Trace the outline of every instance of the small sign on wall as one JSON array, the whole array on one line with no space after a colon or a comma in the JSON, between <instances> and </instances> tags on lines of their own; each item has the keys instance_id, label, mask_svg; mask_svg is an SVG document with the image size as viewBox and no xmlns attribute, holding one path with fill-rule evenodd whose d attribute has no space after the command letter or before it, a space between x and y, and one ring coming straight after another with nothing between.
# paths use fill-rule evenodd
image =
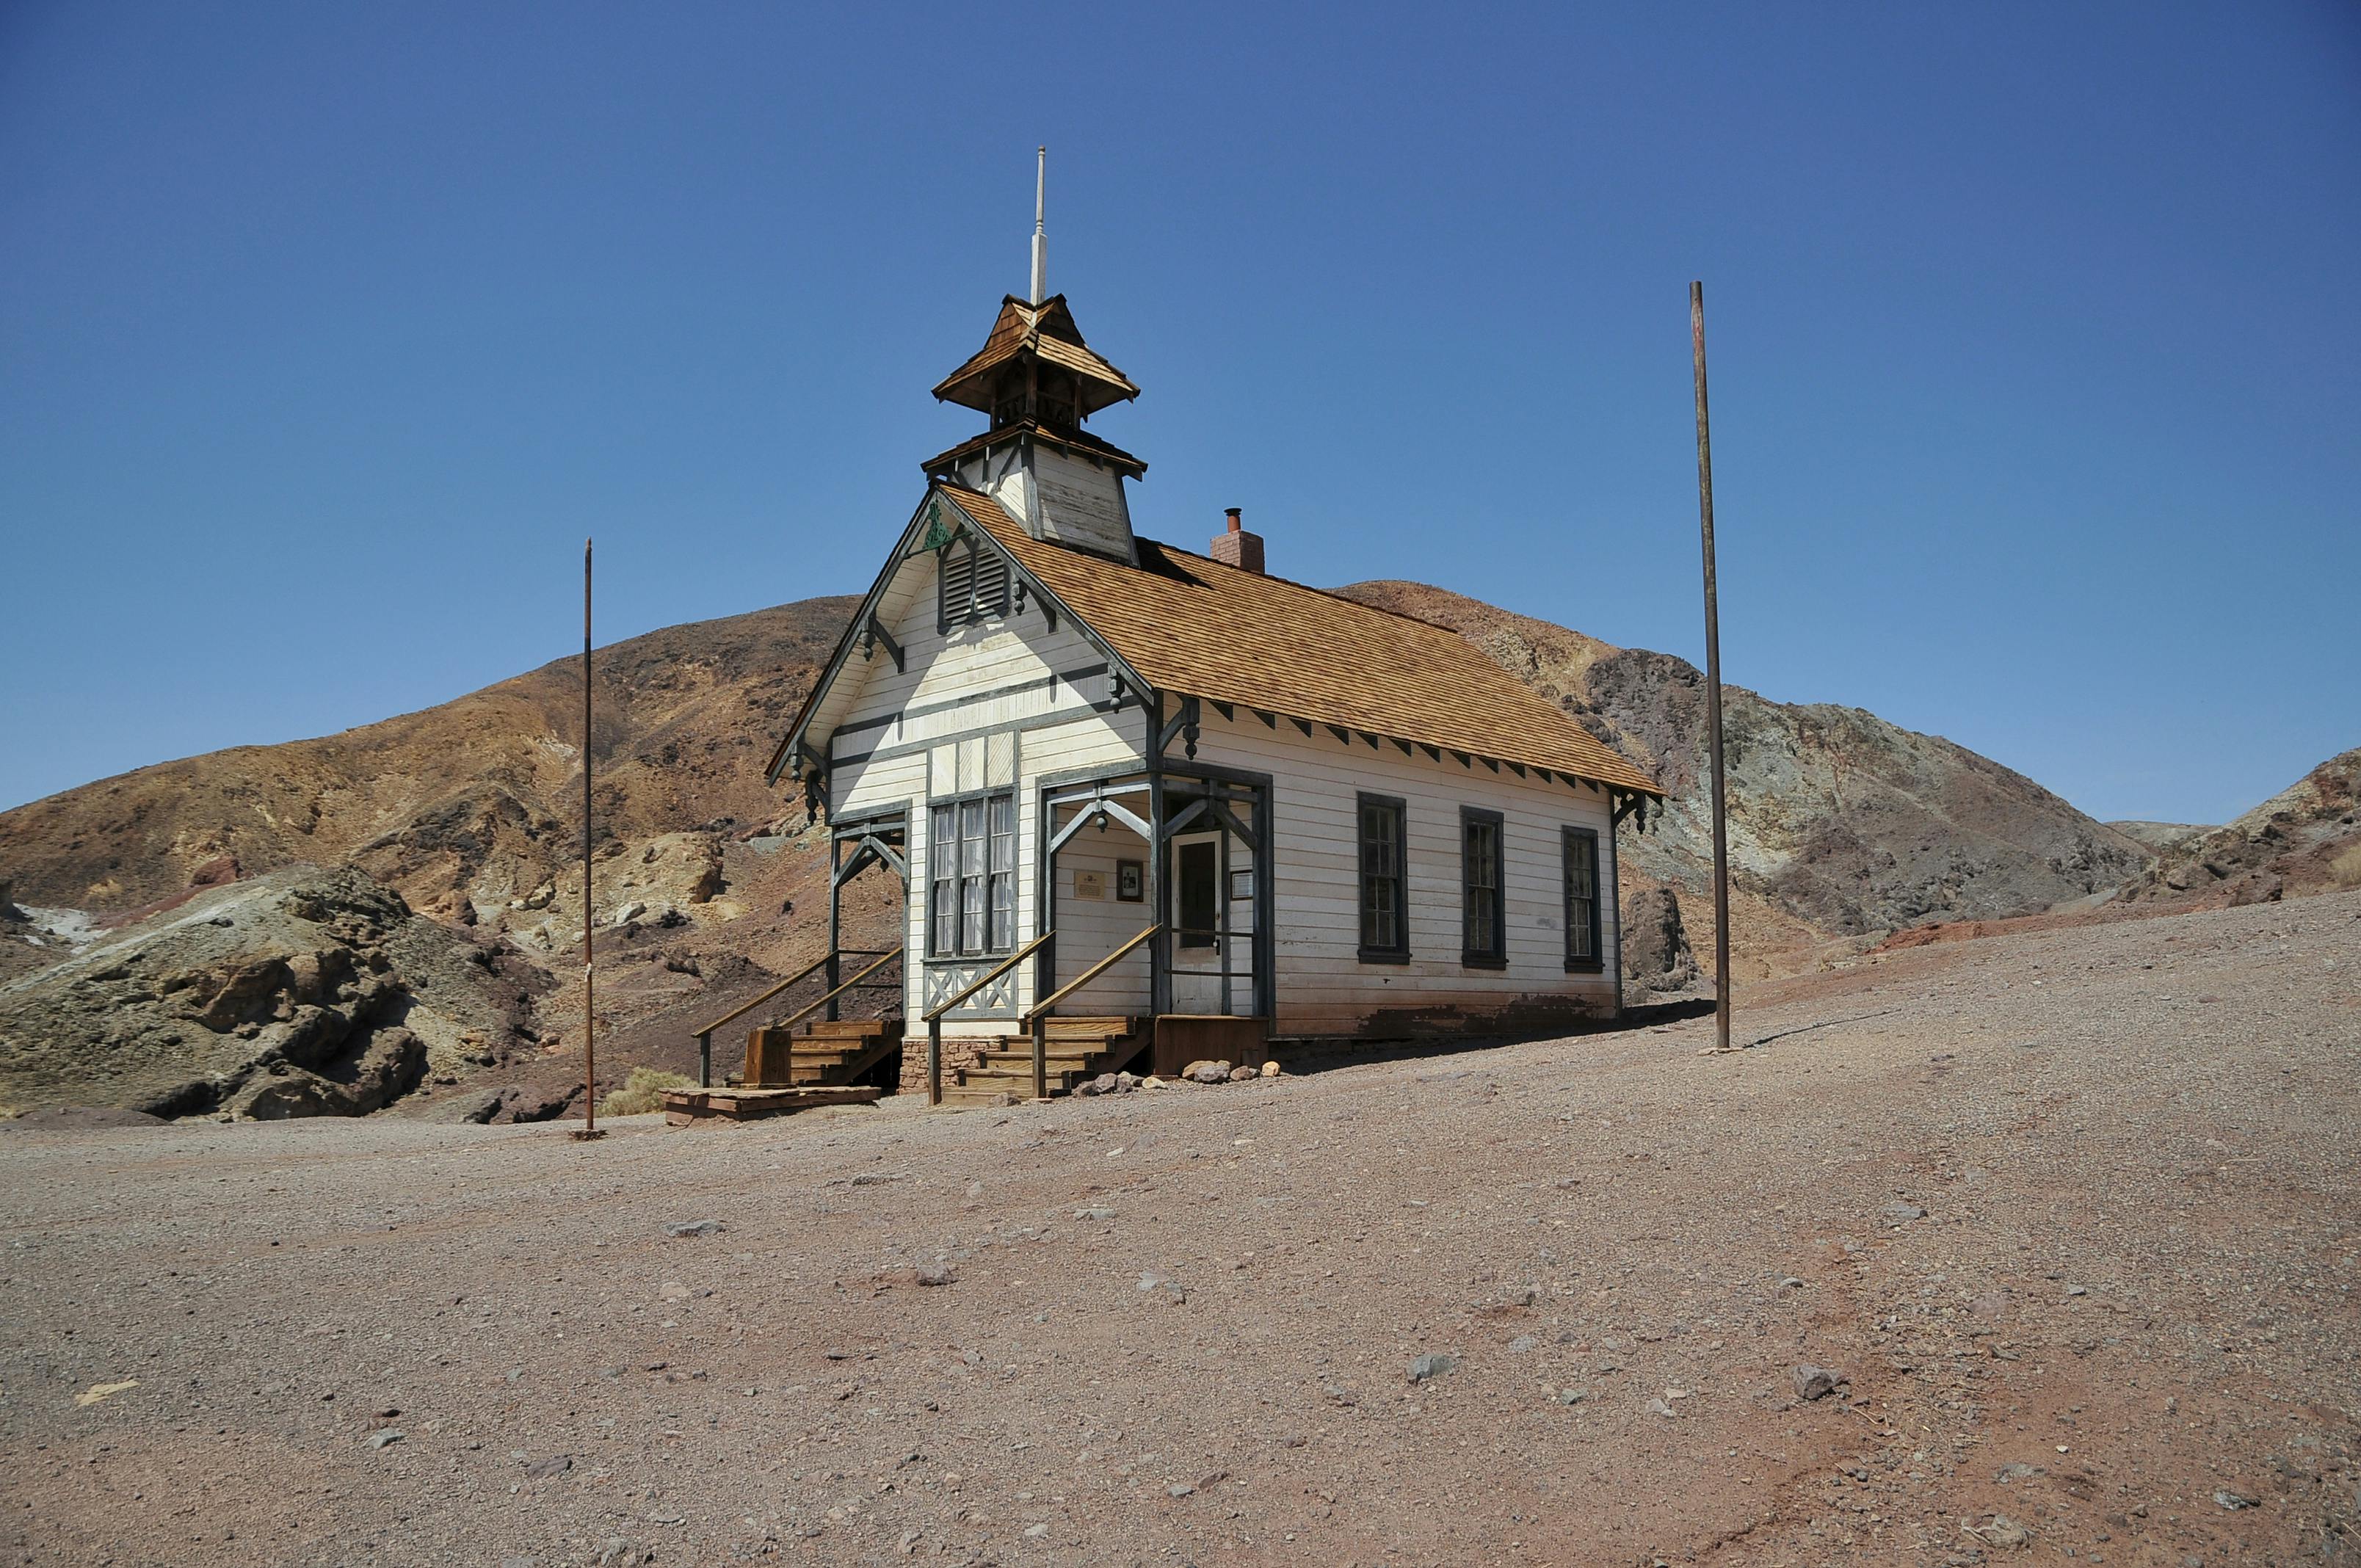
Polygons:
<instances>
[{"instance_id":1,"label":"small sign on wall","mask_svg":"<svg viewBox=\"0 0 2361 1568\"><path fill-rule=\"evenodd\" d=\"M1074 873L1074 895L1079 899L1104 900L1107 895L1106 873L1102 871L1077 869Z\"/></svg>"},{"instance_id":2,"label":"small sign on wall","mask_svg":"<svg viewBox=\"0 0 2361 1568\"><path fill-rule=\"evenodd\" d=\"M1117 861L1117 896L1120 901L1138 903L1145 901L1144 879L1145 862L1140 861L1125 860Z\"/></svg>"}]
</instances>

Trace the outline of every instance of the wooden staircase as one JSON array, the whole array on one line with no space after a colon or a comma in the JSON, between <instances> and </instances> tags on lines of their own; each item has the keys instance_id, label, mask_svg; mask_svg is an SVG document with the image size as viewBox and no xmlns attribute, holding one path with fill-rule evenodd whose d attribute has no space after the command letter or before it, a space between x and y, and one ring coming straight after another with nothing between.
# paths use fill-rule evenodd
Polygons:
<instances>
[{"instance_id":1,"label":"wooden staircase","mask_svg":"<svg viewBox=\"0 0 2361 1568\"><path fill-rule=\"evenodd\" d=\"M1046 1020L1046 1070L1048 1092L1053 1097L1070 1094L1078 1082L1127 1067L1145 1051L1150 1040L1135 1017L1051 1017ZM984 1049L976 1064L945 1074L944 1104L970 1107L1029 1101L1033 1092L1033 1056L1029 1037L1017 1035Z\"/></svg>"},{"instance_id":2,"label":"wooden staircase","mask_svg":"<svg viewBox=\"0 0 2361 1568\"><path fill-rule=\"evenodd\" d=\"M758 1028L749 1034L745 1071L735 1081L747 1088L824 1087L854 1084L890 1057L897 1063L904 1036L904 1021L899 1018L829 1021L815 1018L793 1029Z\"/></svg>"}]
</instances>

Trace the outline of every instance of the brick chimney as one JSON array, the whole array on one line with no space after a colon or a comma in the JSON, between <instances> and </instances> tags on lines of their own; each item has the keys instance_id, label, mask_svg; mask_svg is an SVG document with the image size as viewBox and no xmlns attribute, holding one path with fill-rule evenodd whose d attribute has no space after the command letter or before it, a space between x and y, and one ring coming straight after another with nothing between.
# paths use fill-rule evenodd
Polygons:
<instances>
[{"instance_id":1,"label":"brick chimney","mask_svg":"<svg viewBox=\"0 0 2361 1568\"><path fill-rule=\"evenodd\" d=\"M1264 541L1259 534L1242 530L1240 508L1226 508L1226 531L1212 539L1209 554L1216 561L1260 575L1266 572Z\"/></svg>"}]
</instances>

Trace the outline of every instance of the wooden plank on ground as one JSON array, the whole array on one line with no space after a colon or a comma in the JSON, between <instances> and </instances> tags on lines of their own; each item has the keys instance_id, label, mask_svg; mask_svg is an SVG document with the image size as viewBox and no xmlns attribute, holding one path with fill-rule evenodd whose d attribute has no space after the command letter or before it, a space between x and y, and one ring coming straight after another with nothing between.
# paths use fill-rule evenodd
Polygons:
<instances>
[{"instance_id":1,"label":"wooden plank on ground","mask_svg":"<svg viewBox=\"0 0 2361 1568\"><path fill-rule=\"evenodd\" d=\"M789 1113L813 1106L872 1102L883 1097L883 1089L866 1084L780 1088L689 1089L665 1091L664 1099L667 1125L685 1125L706 1120L743 1120Z\"/></svg>"}]
</instances>

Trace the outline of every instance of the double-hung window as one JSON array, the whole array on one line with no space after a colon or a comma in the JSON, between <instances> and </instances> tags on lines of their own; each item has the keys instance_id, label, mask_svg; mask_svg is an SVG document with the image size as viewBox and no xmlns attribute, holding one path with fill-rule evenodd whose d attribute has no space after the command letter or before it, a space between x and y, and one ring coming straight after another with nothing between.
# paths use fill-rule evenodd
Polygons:
<instances>
[{"instance_id":1,"label":"double-hung window","mask_svg":"<svg viewBox=\"0 0 2361 1568\"><path fill-rule=\"evenodd\" d=\"M1596 830L1568 826L1562 830L1565 897L1565 967L1568 970L1597 971L1603 970L1599 877L1599 839Z\"/></svg>"},{"instance_id":2,"label":"double-hung window","mask_svg":"<svg viewBox=\"0 0 2361 1568\"><path fill-rule=\"evenodd\" d=\"M1463 962L1497 968L1506 964L1505 917L1503 893L1503 817L1499 812L1462 807L1463 885Z\"/></svg>"},{"instance_id":3,"label":"double-hung window","mask_svg":"<svg viewBox=\"0 0 2361 1568\"><path fill-rule=\"evenodd\" d=\"M1410 955L1407 925L1404 802L1400 799L1364 794L1357 799L1360 933L1359 958L1363 962L1404 962Z\"/></svg>"},{"instance_id":4,"label":"double-hung window","mask_svg":"<svg viewBox=\"0 0 2361 1568\"><path fill-rule=\"evenodd\" d=\"M962 534L939 551L939 630L946 631L959 626L1006 613L1010 586L1008 562L995 550L984 545L971 534Z\"/></svg>"},{"instance_id":5,"label":"double-hung window","mask_svg":"<svg viewBox=\"0 0 2361 1568\"><path fill-rule=\"evenodd\" d=\"M928 951L934 957L951 957L1008 951L1015 946L1015 806L1013 793L1004 792L937 804L932 807L928 858L929 868Z\"/></svg>"}]
</instances>

